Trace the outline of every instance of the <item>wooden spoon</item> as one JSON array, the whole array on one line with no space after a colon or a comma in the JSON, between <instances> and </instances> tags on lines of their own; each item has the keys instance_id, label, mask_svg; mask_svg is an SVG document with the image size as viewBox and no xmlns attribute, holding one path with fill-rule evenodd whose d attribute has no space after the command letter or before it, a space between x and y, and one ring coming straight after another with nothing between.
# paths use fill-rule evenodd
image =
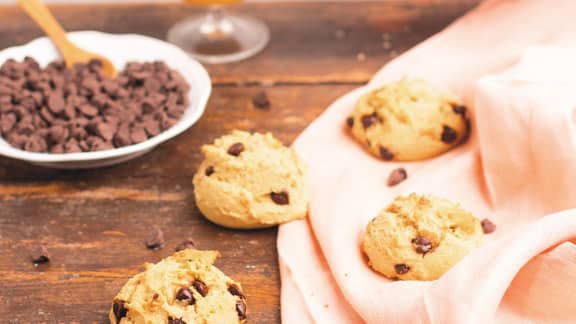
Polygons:
<instances>
[{"instance_id":1,"label":"wooden spoon","mask_svg":"<svg viewBox=\"0 0 576 324\"><path fill-rule=\"evenodd\" d=\"M17 0L19 5L44 31L51 39L56 46L66 62L67 67L72 67L77 63L86 63L92 59L99 59L102 63L102 73L113 78L116 74L116 69L109 59L97 54L86 51L78 47L68 40L66 33L60 24L56 20L49 10L41 0Z\"/></svg>"}]
</instances>

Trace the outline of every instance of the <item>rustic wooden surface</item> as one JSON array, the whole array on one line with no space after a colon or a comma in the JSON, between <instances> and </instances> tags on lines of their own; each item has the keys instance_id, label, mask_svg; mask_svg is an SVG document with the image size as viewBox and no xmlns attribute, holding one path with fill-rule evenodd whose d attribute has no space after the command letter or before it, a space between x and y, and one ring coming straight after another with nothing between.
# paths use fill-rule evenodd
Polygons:
<instances>
[{"instance_id":1,"label":"rustic wooden surface","mask_svg":"<svg viewBox=\"0 0 576 324\"><path fill-rule=\"evenodd\" d=\"M202 248L221 250L223 257L217 265L227 274L243 283L249 302L249 322L254 323L279 323L279 277L275 244L276 230L233 231L214 226L203 219L195 206L191 178L201 158L198 150L201 145L232 129L271 131L288 144L334 99L368 80L373 73L390 59L441 29L473 6L476 1L454 0L430 1L413 0L409 1L304 4L251 4L235 8L265 19L272 29L272 41L266 50L254 58L240 63L209 67L215 86L206 114L189 131L142 157L119 166L87 171L60 171L41 168L0 157L0 323L82 323L105 322L111 299L128 278L139 271L143 262L155 262L172 253L176 244L189 236ZM53 6L54 12L68 30L99 30L117 33L139 33L163 38L170 25L199 9L175 5L99 5L95 6ZM16 7L0 7L0 48L21 44L42 34ZM148 251L142 241L152 225L162 227L166 238L165 248L158 251ZM45 243L53 254L50 264L33 267L28 253L36 243ZM251 104L251 95L265 87L274 106L269 110L257 110Z\"/></svg>"}]
</instances>

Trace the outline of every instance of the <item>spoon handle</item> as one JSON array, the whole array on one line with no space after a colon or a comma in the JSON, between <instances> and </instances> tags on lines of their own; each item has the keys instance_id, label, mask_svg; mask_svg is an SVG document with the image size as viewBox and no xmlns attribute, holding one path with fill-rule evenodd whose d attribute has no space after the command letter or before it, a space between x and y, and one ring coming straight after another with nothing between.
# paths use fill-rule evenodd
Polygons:
<instances>
[{"instance_id":1,"label":"spoon handle","mask_svg":"<svg viewBox=\"0 0 576 324\"><path fill-rule=\"evenodd\" d=\"M41 27L44 31L51 39L59 50L67 62L68 54L71 49L75 47L67 38L64 30L46 6L41 0L17 0L17 2L22 9L35 21L37 25Z\"/></svg>"}]
</instances>

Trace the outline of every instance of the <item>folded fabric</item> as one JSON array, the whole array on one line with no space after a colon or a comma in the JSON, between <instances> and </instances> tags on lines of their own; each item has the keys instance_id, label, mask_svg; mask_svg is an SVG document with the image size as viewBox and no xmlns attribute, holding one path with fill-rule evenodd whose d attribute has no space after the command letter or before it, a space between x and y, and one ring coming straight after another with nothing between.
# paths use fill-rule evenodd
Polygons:
<instances>
[{"instance_id":1,"label":"folded fabric","mask_svg":"<svg viewBox=\"0 0 576 324\"><path fill-rule=\"evenodd\" d=\"M576 48L576 19L576 1L566 0L487 1L443 31L385 66L366 87L355 90L336 101L299 137L294 146L309 167L311 202L309 219L283 225L277 237L282 281L282 319L284 323L566 323L576 323L576 209L576 171ZM391 281L371 270L362 256L359 240L367 222L398 195L412 192L434 194L460 203L480 218L490 218L497 226L496 232L485 236L483 245L465 258L436 282ZM467 143L435 159L411 163L385 162L371 157L349 136L343 125L356 100L369 89L400 78L405 75L420 77L462 97L473 114L473 134ZM385 185L388 173L399 166L406 168L410 177L392 189Z\"/></svg>"}]
</instances>

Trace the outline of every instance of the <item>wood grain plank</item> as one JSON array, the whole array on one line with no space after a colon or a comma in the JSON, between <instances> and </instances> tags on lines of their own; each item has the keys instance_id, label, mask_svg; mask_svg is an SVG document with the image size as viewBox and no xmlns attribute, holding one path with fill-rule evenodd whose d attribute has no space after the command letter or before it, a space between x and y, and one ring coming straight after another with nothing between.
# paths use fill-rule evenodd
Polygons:
<instances>
[{"instance_id":1,"label":"wood grain plank","mask_svg":"<svg viewBox=\"0 0 576 324\"><path fill-rule=\"evenodd\" d=\"M237 6L233 10L263 18L270 26L272 37L270 45L259 55L251 59L233 64L207 66L215 84L278 83L362 83L367 81L375 71L392 58L438 31L476 4L478 0L442 1L411 0L411 1L308 3L282 3L270 4L254 3ZM179 5L102 5L93 6L52 6L54 13L68 30L97 30L115 33L139 33L164 39L168 29L177 21L190 15L203 13L198 7ZM0 7L0 48L24 43L42 35L41 31L15 7Z\"/></svg>"}]
</instances>

